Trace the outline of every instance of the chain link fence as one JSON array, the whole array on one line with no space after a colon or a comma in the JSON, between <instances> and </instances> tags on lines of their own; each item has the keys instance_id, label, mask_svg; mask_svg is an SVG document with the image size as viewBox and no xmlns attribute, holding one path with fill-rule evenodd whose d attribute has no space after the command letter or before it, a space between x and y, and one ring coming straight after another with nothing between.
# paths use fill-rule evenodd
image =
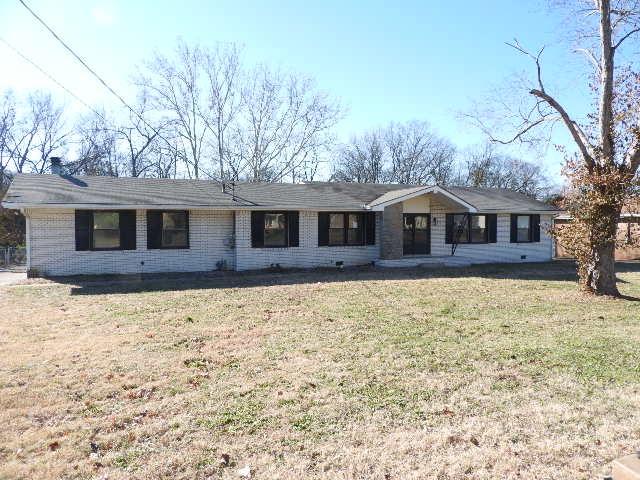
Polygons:
<instances>
[{"instance_id":1,"label":"chain link fence","mask_svg":"<svg viewBox=\"0 0 640 480\"><path fill-rule=\"evenodd\" d=\"M0 247L0 267L7 268L15 266L21 266L26 265L26 247Z\"/></svg>"}]
</instances>

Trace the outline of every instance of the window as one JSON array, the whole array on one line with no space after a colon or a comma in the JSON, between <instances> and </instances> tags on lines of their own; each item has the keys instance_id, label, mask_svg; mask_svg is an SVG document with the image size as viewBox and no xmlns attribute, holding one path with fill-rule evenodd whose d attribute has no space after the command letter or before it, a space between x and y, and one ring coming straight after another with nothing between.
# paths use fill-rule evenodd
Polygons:
<instances>
[{"instance_id":1,"label":"window","mask_svg":"<svg viewBox=\"0 0 640 480\"><path fill-rule=\"evenodd\" d=\"M189 248L188 211L176 211L174 212L162 212L162 227L161 248Z\"/></svg>"},{"instance_id":2,"label":"window","mask_svg":"<svg viewBox=\"0 0 640 480\"><path fill-rule=\"evenodd\" d=\"M511 214L511 237L510 239L511 243L517 243L540 242L540 215L536 214Z\"/></svg>"},{"instance_id":3,"label":"window","mask_svg":"<svg viewBox=\"0 0 640 480\"><path fill-rule=\"evenodd\" d=\"M340 212L336 213L318 212L318 246L352 246L375 245L376 216L375 212Z\"/></svg>"},{"instance_id":4,"label":"window","mask_svg":"<svg viewBox=\"0 0 640 480\"><path fill-rule=\"evenodd\" d=\"M457 243L469 243L469 216L462 214L454 214L453 217L453 239L456 240L457 238Z\"/></svg>"},{"instance_id":5,"label":"window","mask_svg":"<svg viewBox=\"0 0 640 480\"><path fill-rule=\"evenodd\" d=\"M449 244L457 243L461 244L474 243L496 243L497 231L497 214L446 214L447 227L446 232L446 243Z\"/></svg>"},{"instance_id":6,"label":"window","mask_svg":"<svg viewBox=\"0 0 640 480\"><path fill-rule=\"evenodd\" d=\"M258 211L251 211L251 244L252 248L286 248L299 246L299 211L268 212Z\"/></svg>"},{"instance_id":7,"label":"window","mask_svg":"<svg viewBox=\"0 0 640 480\"><path fill-rule=\"evenodd\" d=\"M344 218L344 214L329 214L329 245L344 245L345 243Z\"/></svg>"},{"instance_id":8,"label":"window","mask_svg":"<svg viewBox=\"0 0 640 480\"><path fill-rule=\"evenodd\" d=\"M92 247L94 249L118 249L120 246L120 235L119 216L118 212L97 211L93 213L93 224Z\"/></svg>"},{"instance_id":9,"label":"window","mask_svg":"<svg viewBox=\"0 0 640 480\"><path fill-rule=\"evenodd\" d=\"M286 213L264 213L264 247L287 247L287 230Z\"/></svg>"},{"instance_id":10,"label":"window","mask_svg":"<svg viewBox=\"0 0 640 480\"><path fill-rule=\"evenodd\" d=\"M132 210L125 210L109 211L75 210L75 242L77 251L104 250L136 250L136 212Z\"/></svg>"},{"instance_id":11,"label":"window","mask_svg":"<svg viewBox=\"0 0 640 480\"><path fill-rule=\"evenodd\" d=\"M319 244L333 246L358 245L365 245L365 216L361 213L327 213L329 214L319 213ZM327 240L325 244L320 238L324 235L323 228L323 223L322 218L326 215L328 219L327 234Z\"/></svg>"},{"instance_id":12,"label":"window","mask_svg":"<svg viewBox=\"0 0 640 480\"><path fill-rule=\"evenodd\" d=\"M517 242L531 242L531 217L528 215L518 215L516 220L517 230Z\"/></svg>"},{"instance_id":13,"label":"window","mask_svg":"<svg viewBox=\"0 0 640 480\"><path fill-rule=\"evenodd\" d=\"M147 249L189 249L189 211L169 211L147 210Z\"/></svg>"},{"instance_id":14,"label":"window","mask_svg":"<svg viewBox=\"0 0 640 480\"><path fill-rule=\"evenodd\" d=\"M486 216L475 215L470 217L470 221L471 225L470 230L470 243L486 243L487 239Z\"/></svg>"},{"instance_id":15,"label":"window","mask_svg":"<svg viewBox=\"0 0 640 480\"><path fill-rule=\"evenodd\" d=\"M361 245L363 242L363 229L362 214L348 214L347 216L348 220L347 225L347 245Z\"/></svg>"}]
</instances>

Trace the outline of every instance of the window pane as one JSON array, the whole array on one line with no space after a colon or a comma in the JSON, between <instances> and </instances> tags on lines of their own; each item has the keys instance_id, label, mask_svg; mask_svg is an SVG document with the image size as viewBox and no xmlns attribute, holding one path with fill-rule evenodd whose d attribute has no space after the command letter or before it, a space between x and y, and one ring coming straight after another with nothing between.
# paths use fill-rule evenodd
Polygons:
<instances>
[{"instance_id":1,"label":"window pane","mask_svg":"<svg viewBox=\"0 0 640 480\"><path fill-rule=\"evenodd\" d=\"M517 242L526 242L531 240L530 235L530 218L527 214L526 216L517 216Z\"/></svg>"},{"instance_id":2,"label":"window pane","mask_svg":"<svg viewBox=\"0 0 640 480\"><path fill-rule=\"evenodd\" d=\"M361 221L361 215L357 214L349 214L348 217L347 244L352 245L356 245L361 244L363 239L363 235L362 231L363 224Z\"/></svg>"},{"instance_id":3,"label":"window pane","mask_svg":"<svg viewBox=\"0 0 640 480\"><path fill-rule=\"evenodd\" d=\"M461 214L453 215L453 239L458 238L458 243L468 243L468 220L466 216ZM458 235L459 231L460 233L459 238Z\"/></svg>"},{"instance_id":4,"label":"window pane","mask_svg":"<svg viewBox=\"0 0 640 480\"><path fill-rule=\"evenodd\" d=\"M330 214L329 217L329 226L331 229L338 228L344 228L344 215L342 214Z\"/></svg>"},{"instance_id":5,"label":"window pane","mask_svg":"<svg viewBox=\"0 0 640 480\"><path fill-rule=\"evenodd\" d=\"M330 228L329 231L329 244L332 245L342 245L345 243L344 238L344 229L342 228Z\"/></svg>"},{"instance_id":6,"label":"window pane","mask_svg":"<svg viewBox=\"0 0 640 480\"><path fill-rule=\"evenodd\" d=\"M481 243L486 241L486 232L487 234L486 225L486 216L482 215L475 215L471 217L471 242Z\"/></svg>"},{"instance_id":7,"label":"window pane","mask_svg":"<svg viewBox=\"0 0 640 480\"><path fill-rule=\"evenodd\" d=\"M265 229L285 229L285 214L281 214L265 213Z\"/></svg>"},{"instance_id":8,"label":"window pane","mask_svg":"<svg viewBox=\"0 0 640 480\"><path fill-rule=\"evenodd\" d=\"M101 212L97 211L93 213L93 248L98 249L120 248L119 216L119 212Z\"/></svg>"},{"instance_id":9,"label":"window pane","mask_svg":"<svg viewBox=\"0 0 640 480\"><path fill-rule=\"evenodd\" d=\"M348 232L348 244L355 245L353 244L357 245L362 243L362 229L349 229Z\"/></svg>"},{"instance_id":10,"label":"window pane","mask_svg":"<svg viewBox=\"0 0 640 480\"><path fill-rule=\"evenodd\" d=\"M186 248L188 244L188 236L187 213L183 211L177 212L162 212L162 229L163 227L161 243L162 247L177 248L183 247Z\"/></svg>"},{"instance_id":11,"label":"window pane","mask_svg":"<svg viewBox=\"0 0 640 480\"><path fill-rule=\"evenodd\" d=\"M163 229L186 229L186 212L163 212Z\"/></svg>"},{"instance_id":12,"label":"window pane","mask_svg":"<svg viewBox=\"0 0 640 480\"><path fill-rule=\"evenodd\" d=\"M94 225L94 229L108 229L115 230L119 229L119 214L116 212L93 212Z\"/></svg>"},{"instance_id":13,"label":"window pane","mask_svg":"<svg viewBox=\"0 0 640 480\"><path fill-rule=\"evenodd\" d=\"M162 239L162 247L187 247L187 234L186 230L163 230Z\"/></svg>"},{"instance_id":14,"label":"window pane","mask_svg":"<svg viewBox=\"0 0 640 480\"><path fill-rule=\"evenodd\" d=\"M276 229L265 230L264 237L264 246L286 246L286 233L284 230Z\"/></svg>"},{"instance_id":15,"label":"window pane","mask_svg":"<svg viewBox=\"0 0 640 480\"><path fill-rule=\"evenodd\" d=\"M415 216L415 229L418 230L426 230L428 227L428 217L423 215L419 215Z\"/></svg>"},{"instance_id":16,"label":"window pane","mask_svg":"<svg viewBox=\"0 0 640 480\"><path fill-rule=\"evenodd\" d=\"M264 246L281 246L283 247L287 245L286 224L286 216L282 213L265 213Z\"/></svg>"},{"instance_id":17,"label":"window pane","mask_svg":"<svg viewBox=\"0 0 640 480\"><path fill-rule=\"evenodd\" d=\"M93 241L93 248L101 249L114 248L120 248L120 234L119 230L107 230L103 229L101 230L94 230Z\"/></svg>"}]
</instances>

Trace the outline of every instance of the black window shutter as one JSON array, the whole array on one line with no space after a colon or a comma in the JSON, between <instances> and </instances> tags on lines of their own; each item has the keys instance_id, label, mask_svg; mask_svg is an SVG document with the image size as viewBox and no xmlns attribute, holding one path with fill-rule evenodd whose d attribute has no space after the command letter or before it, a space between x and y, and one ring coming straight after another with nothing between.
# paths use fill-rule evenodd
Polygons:
<instances>
[{"instance_id":1,"label":"black window shutter","mask_svg":"<svg viewBox=\"0 0 640 480\"><path fill-rule=\"evenodd\" d=\"M251 211L251 232L252 248L260 248L264 246L264 229L265 225L264 220L264 212L256 211Z\"/></svg>"},{"instance_id":2,"label":"black window shutter","mask_svg":"<svg viewBox=\"0 0 640 480\"><path fill-rule=\"evenodd\" d=\"M289 242L288 246L293 247L299 247L299 211L291 211L287 213L287 218L288 234Z\"/></svg>"},{"instance_id":3,"label":"black window shutter","mask_svg":"<svg viewBox=\"0 0 640 480\"><path fill-rule=\"evenodd\" d=\"M86 251L91 249L91 234L93 227L93 212L89 210L75 210L75 251Z\"/></svg>"},{"instance_id":4,"label":"black window shutter","mask_svg":"<svg viewBox=\"0 0 640 480\"><path fill-rule=\"evenodd\" d=\"M488 243L497 243L497 214L487 214L488 230Z\"/></svg>"},{"instance_id":5,"label":"black window shutter","mask_svg":"<svg viewBox=\"0 0 640 480\"><path fill-rule=\"evenodd\" d=\"M517 243L517 219L518 215L516 214L511 214L510 221L510 242L513 243Z\"/></svg>"},{"instance_id":6,"label":"black window shutter","mask_svg":"<svg viewBox=\"0 0 640 480\"><path fill-rule=\"evenodd\" d=\"M162 230L162 211L147 210L147 249L157 249L161 248Z\"/></svg>"},{"instance_id":7,"label":"black window shutter","mask_svg":"<svg viewBox=\"0 0 640 480\"><path fill-rule=\"evenodd\" d=\"M119 212L120 242L120 249L125 250L136 250L136 210L123 210Z\"/></svg>"},{"instance_id":8,"label":"black window shutter","mask_svg":"<svg viewBox=\"0 0 640 480\"><path fill-rule=\"evenodd\" d=\"M537 214L535 215L531 215L530 220L531 218L531 223L532 241L535 242L540 242L540 216L541 215Z\"/></svg>"},{"instance_id":9,"label":"black window shutter","mask_svg":"<svg viewBox=\"0 0 640 480\"><path fill-rule=\"evenodd\" d=\"M368 212L364 214L365 236L365 245L375 245L376 216L376 212Z\"/></svg>"},{"instance_id":10,"label":"black window shutter","mask_svg":"<svg viewBox=\"0 0 640 480\"><path fill-rule=\"evenodd\" d=\"M190 249L190 227L189 212L188 210L184 212L185 214L186 235L186 239L187 243L186 244L186 248Z\"/></svg>"},{"instance_id":11,"label":"black window shutter","mask_svg":"<svg viewBox=\"0 0 640 480\"><path fill-rule=\"evenodd\" d=\"M448 244L452 244L453 242L453 223L454 218L453 214L446 214L446 226L445 243Z\"/></svg>"},{"instance_id":12,"label":"black window shutter","mask_svg":"<svg viewBox=\"0 0 640 480\"><path fill-rule=\"evenodd\" d=\"M318 246L327 246L329 242L329 213L325 212L318 212Z\"/></svg>"}]
</instances>

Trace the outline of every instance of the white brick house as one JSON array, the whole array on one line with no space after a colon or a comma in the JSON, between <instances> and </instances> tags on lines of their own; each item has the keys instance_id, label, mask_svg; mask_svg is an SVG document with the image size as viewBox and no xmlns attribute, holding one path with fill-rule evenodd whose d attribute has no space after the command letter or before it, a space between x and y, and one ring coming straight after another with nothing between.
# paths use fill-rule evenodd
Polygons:
<instances>
[{"instance_id":1,"label":"white brick house","mask_svg":"<svg viewBox=\"0 0 640 480\"><path fill-rule=\"evenodd\" d=\"M552 258L553 248L547 229L556 213L552 207L509 190L427 186L377 185L329 183L292 184L241 184L224 188L214 181L69 176L68 175L16 175L3 201L3 207L20 209L26 215L28 266L31 275L59 276L63 275L209 271L221 269L248 270L280 266L284 268L305 268L344 265L408 266L429 263L452 265L484 263L548 261Z\"/></svg>"}]
</instances>

